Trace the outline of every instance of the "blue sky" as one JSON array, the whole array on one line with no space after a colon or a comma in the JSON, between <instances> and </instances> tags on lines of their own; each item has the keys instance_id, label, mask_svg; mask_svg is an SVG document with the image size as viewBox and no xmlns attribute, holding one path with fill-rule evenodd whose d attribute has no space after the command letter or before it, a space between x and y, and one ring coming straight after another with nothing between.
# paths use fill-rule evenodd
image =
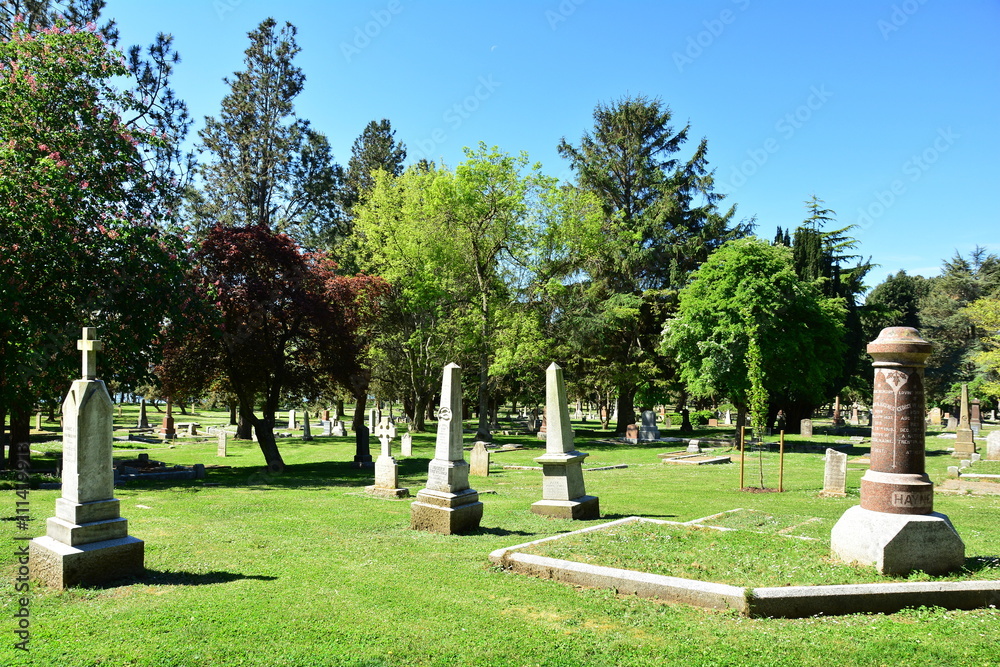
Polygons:
<instances>
[{"instance_id":1,"label":"blue sky","mask_svg":"<svg viewBox=\"0 0 1000 667\"><path fill-rule=\"evenodd\" d=\"M978 243L1000 254L1000 226L993 200L1000 187L1000 3L995 0L845 0L835 3L734 0L640 2L584 0L481 2L389 0L342 2L239 0L109 1L104 15L118 19L124 44L148 43L157 31L172 33L183 60L176 70L175 89L188 103L198 129L206 115L216 115L227 88L221 79L240 69L249 31L267 16L296 24L301 52L297 60L308 79L296 111L328 136L338 161L346 165L352 143L370 120L388 118L413 159L426 156L455 166L463 157L462 148L483 141L512 153L524 150L552 176L573 177L555 149L562 136L575 143L592 125L593 106L629 95L659 97L672 109L675 129L689 123L692 142L706 136L719 189L738 205L738 218L756 216L760 236L772 239L776 226L795 227L806 217L803 202L816 193L836 214L839 225L858 224L859 252L880 265L868 277L872 286L900 269L930 277L957 251L966 254Z\"/></svg>"}]
</instances>

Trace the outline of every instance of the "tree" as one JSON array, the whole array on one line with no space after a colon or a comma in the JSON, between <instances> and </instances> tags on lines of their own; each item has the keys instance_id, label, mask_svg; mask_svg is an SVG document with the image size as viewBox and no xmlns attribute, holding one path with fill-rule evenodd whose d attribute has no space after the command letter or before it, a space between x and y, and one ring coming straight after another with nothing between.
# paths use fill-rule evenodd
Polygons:
<instances>
[{"instance_id":1,"label":"tree","mask_svg":"<svg viewBox=\"0 0 1000 667\"><path fill-rule=\"evenodd\" d=\"M222 377L238 398L241 422L252 424L268 467L273 472L282 472L284 465L273 434L277 409L286 392L320 395L331 382L348 387L359 370L359 333L371 317L385 287L381 279L364 277L348 278L336 275L336 265L322 253L304 253L288 235L271 231L266 226L226 227L219 225L208 232L195 256L193 275L199 299L168 333L168 356L159 370L163 386L171 394L193 393L206 388ZM255 414L259 402L261 417Z\"/></svg>"},{"instance_id":2,"label":"tree","mask_svg":"<svg viewBox=\"0 0 1000 667\"><path fill-rule=\"evenodd\" d=\"M921 299L919 316L924 337L935 345L928 363L926 384L929 401L940 402L956 394L960 383L979 383L979 370L975 358L983 349L982 332L969 317L965 307L984 297L995 296L1000 290L1000 258L978 246L966 258L956 252L952 259L944 262L942 275L929 279L928 293Z\"/></svg>"},{"instance_id":3,"label":"tree","mask_svg":"<svg viewBox=\"0 0 1000 667\"><path fill-rule=\"evenodd\" d=\"M345 215L341 206L342 168L334 162L327 139L294 113L294 101L303 89L305 77L292 60L300 50L295 41L296 29L289 22L279 29L275 20L268 18L249 34L251 43L245 52L246 69L225 80L231 91L223 98L219 118L206 117L204 129L200 131L201 150L209 154L210 161L200 168L201 192L192 193L191 205L198 228L203 231L217 225L232 226L261 225L288 232L312 248L324 247L345 233Z\"/></svg>"},{"instance_id":4,"label":"tree","mask_svg":"<svg viewBox=\"0 0 1000 667\"><path fill-rule=\"evenodd\" d=\"M920 329L921 325L919 314L920 300L928 294L928 287L925 279L920 276L909 276L904 270L889 276L868 294L865 304L869 313L866 319L866 340L874 340L883 328L894 326L902 326Z\"/></svg>"},{"instance_id":5,"label":"tree","mask_svg":"<svg viewBox=\"0 0 1000 667\"><path fill-rule=\"evenodd\" d=\"M824 400L823 388L839 373L845 349L843 335L847 311L840 297L825 297L814 282L800 279L793 268L792 250L753 237L727 242L693 274L690 282L681 292L677 315L666 324L662 350L676 358L685 389L694 396L728 398L743 414L752 404L758 413L765 401L773 406L777 397L816 404ZM763 427L762 415L754 414L752 423L758 436ZM761 390L766 391L767 401L762 400Z\"/></svg>"},{"instance_id":6,"label":"tree","mask_svg":"<svg viewBox=\"0 0 1000 667\"><path fill-rule=\"evenodd\" d=\"M403 171L403 166L406 156L406 149L404 144L395 140L395 132L392 128L388 119L377 121L370 121L352 146L352 155L349 161L345 182L345 202L349 210L362 199L365 193L370 192L374 183L374 172L381 170L393 176L399 176Z\"/></svg>"},{"instance_id":7,"label":"tree","mask_svg":"<svg viewBox=\"0 0 1000 667\"><path fill-rule=\"evenodd\" d=\"M977 389L987 396L992 397L995 405L1000 402L1000 297L995 294L977 300L965 308L964 312L982 333L981 342L983 347L972 357L979 367L980 375L983 380Z\"/></svg>"},{"instance_id":8,"label":"tree","mask_svg":"<svg viewBox=\"0 0 1000 667\"><path fill-rule=\"evenodd\" d=\"M187 126L172 114L184 108L178 101L163 103L166 86L147 100L116 89L111 80L133 76L121 55L109 49L92 24L82 31L59 21L38 33L15 20L8 39L0 42L0 299L0 422L10 413L12 443L27 441L29 412L39 397L58 396L78 371L75 344L82 324L98 326L107 345L101 376L129 387L143 379L156 358L152 343L164 318L170 315L183 295L179 257L184 250L176 237L158 228L170 203L176 199L178 183L160 157L172 154ZM164 134L164 126L175 127L176 134Z\"/></svg>"},{"instance_id":9,"label":"tree","mask_svg":"<svg viewBox=\"0 0 1000 667\"><path fill-rule=\"evenodd\" d=\"M634 419L634 396L638 380L655 366L662 376L670 373L664 366L669 360L655 359L656 341L665 314L673 307L674 293L686 280L686 276L726 239L744 235L748 225L729 226L736 208L722 212L717 208L724 196L713 191L713 177L707 166L707 141L702 139L686 163L676 156L688 139L690 125L673 132L670 109L659 100L639 96L624 98L608 105L598 104L594 112L594 132L585 133L577 147L562 139L558 152L570 160L581 188L597 195L604 212L599 235L603 240L593 253L577 255L580 260L570 271L581 293L579 301L588 301L591 321L604 321L609 327L585 343L588 350L579 350L613 373L618 396L619 432Z\"/></svg>"}]
</instances>

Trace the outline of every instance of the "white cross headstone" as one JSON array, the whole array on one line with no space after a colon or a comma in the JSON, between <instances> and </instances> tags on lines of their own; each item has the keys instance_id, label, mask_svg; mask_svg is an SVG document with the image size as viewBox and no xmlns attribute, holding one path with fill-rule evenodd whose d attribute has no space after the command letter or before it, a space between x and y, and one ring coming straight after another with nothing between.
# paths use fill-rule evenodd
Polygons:
<instances>
[{"instance_id":1,"label":"white cross headstone","mask_svg":"<svg viewBox=\"0 0 1000 667\"><path fill-rule=\"evenodd\" d=\"M396 430L395 425L387 418L383 418L375 429L374 434L379 440L381 444L380 456L391 456L391 442L396 436Z\"/></svg>"},{"instance_id":2,"label":"white cross headstone","mask_svg":"<svg viewBox=\"0 0 1000 667\"><path fill-rule=\"evenodd\" d=\"M96 339L96 328L90 327L85 327L83 331L82 339L77 341L77 349L82 351L82 379L87 380L93 380L97 379L97 352L102 351L104 347L103 342Z\"/></svg>"}]
</instances>

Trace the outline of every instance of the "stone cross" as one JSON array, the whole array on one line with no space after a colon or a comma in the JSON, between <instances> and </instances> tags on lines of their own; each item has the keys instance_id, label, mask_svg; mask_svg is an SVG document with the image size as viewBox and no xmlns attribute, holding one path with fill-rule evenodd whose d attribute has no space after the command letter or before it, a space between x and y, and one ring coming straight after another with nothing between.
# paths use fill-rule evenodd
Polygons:
<instances>
[{"instance_id":1,"label":"stone cross","mask_svg":"<svg viewBox=\"0 0 1000 667\"><path fill-rule=\"evenodd\" d=\"M96 328L91 327L87 327L82 329L82 339L77 341L77 349L82 351L82 379L89 380L97 379L97 352L103 351L104 345L102 341L96 339Z\"/></svg>"},{"instance_id":2,"label":"stone cross","mask_svg":"<svg viewBox=\"0 0 1000 667\"><path fill-rule=\"evenodd\" d=\"M379 440L381 444L380 456L391 456L391 442L396 436L396 429L394 424L386 417L381 420L375 429L374 434Z\"/></svg>"},{"instance_id":3,"label":"stone cross","mask_svg":"<svg viewBox=\"0 0 1000 667\"><path fill-rule=\"evenodd\" d=\"M960 418L958 426L956 430L956 437L953 457L958 458L969 458L969 455L977 451L973 432L970 421L969 397L968 384L962 384Z\"/></svg>"}]
</instances>

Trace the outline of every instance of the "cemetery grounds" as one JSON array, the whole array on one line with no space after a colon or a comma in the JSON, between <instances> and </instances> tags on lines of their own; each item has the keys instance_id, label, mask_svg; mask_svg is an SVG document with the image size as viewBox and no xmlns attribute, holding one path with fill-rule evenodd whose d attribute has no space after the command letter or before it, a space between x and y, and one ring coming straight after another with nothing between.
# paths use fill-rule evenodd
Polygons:
<instances>
[{"instance_id":1,"label":"cemetery grounds","mask_svg":"<svg viewBox=\"0 0 1000 667\"><path fill-rule=\"evenodd\" d=\"M447 536L409 530L410 501L374 498L364 493L374 471L353 469L354 436L336 437L278 438L287 467L284 475L267 474L257 443L230 439L227 458L216 457L216 437L182 438L170 444L116 443L115 459L133 458L140 451L169 464L208 465L206 480L132 481L115 489L131 534L145 541L146 577L107 586L54 592L34 585L30 591L30 651L14 650L17 619L15 516L17 497L8 475L0 488L3 508L0 665L341 665L363 667L402 665L900 665L986 666L1000 664L1000 610L951 611L922 607L897 613L797 619L756 619L506 573L488 562L490 551L630 516L684 522L725 513L703 523L741 529L724 540L708 540L688 528L632 528L553 546L558 557L748 586L884 581L871 570L833 565L826 558L831 527L846 509L856 504L868 443L848 447L847 498L821 498L824 464L822 451L786 453L782 493L739 491L739 464L693 466L661 464L656 454L684 448L668 443L614 444L592 424L575 423L577 448L590 454L583 468L625 464L629 467L585 472L587 492L600 498L601 520L573 522L536 516L528 508L541 497L541 471L503 468L534 465L545 444L533 436L496 436L497 444L523 444L522 450L492 453L491 476L469 478L485 506L481 528L470 535ZM937 491L934 509L948 515L966 544L968 578L1000 579L1000 496ZM413 435L413 457L399 457L399 439L393 443L402 483L414 495L423 487L434 444L434 432ZM760 486L759 467L763 464L765 488L778 486L778 453L747 453L745 485ZM32 536L43 535L59 491L33 488L29 495ZM927 470L935 484L944 481L953 460L932 426L927 439ZM59 452L58 424L46 423L33 440L34 452ZM177 420L197 420L203 427L228 423L227 414L203 411ZM789 435L787 446L834 443L843 437L818 435L808 440ZM126 406L115 427L134 425L138 407ZM733 435L730 427L697 430L699 436ZM992 472L993 462L979 462L976 471ZM35 466L45 468L47 458L35 454ZM679 435L675 427L663 429L663 436Z\"/></svg>"}]
</instances>

